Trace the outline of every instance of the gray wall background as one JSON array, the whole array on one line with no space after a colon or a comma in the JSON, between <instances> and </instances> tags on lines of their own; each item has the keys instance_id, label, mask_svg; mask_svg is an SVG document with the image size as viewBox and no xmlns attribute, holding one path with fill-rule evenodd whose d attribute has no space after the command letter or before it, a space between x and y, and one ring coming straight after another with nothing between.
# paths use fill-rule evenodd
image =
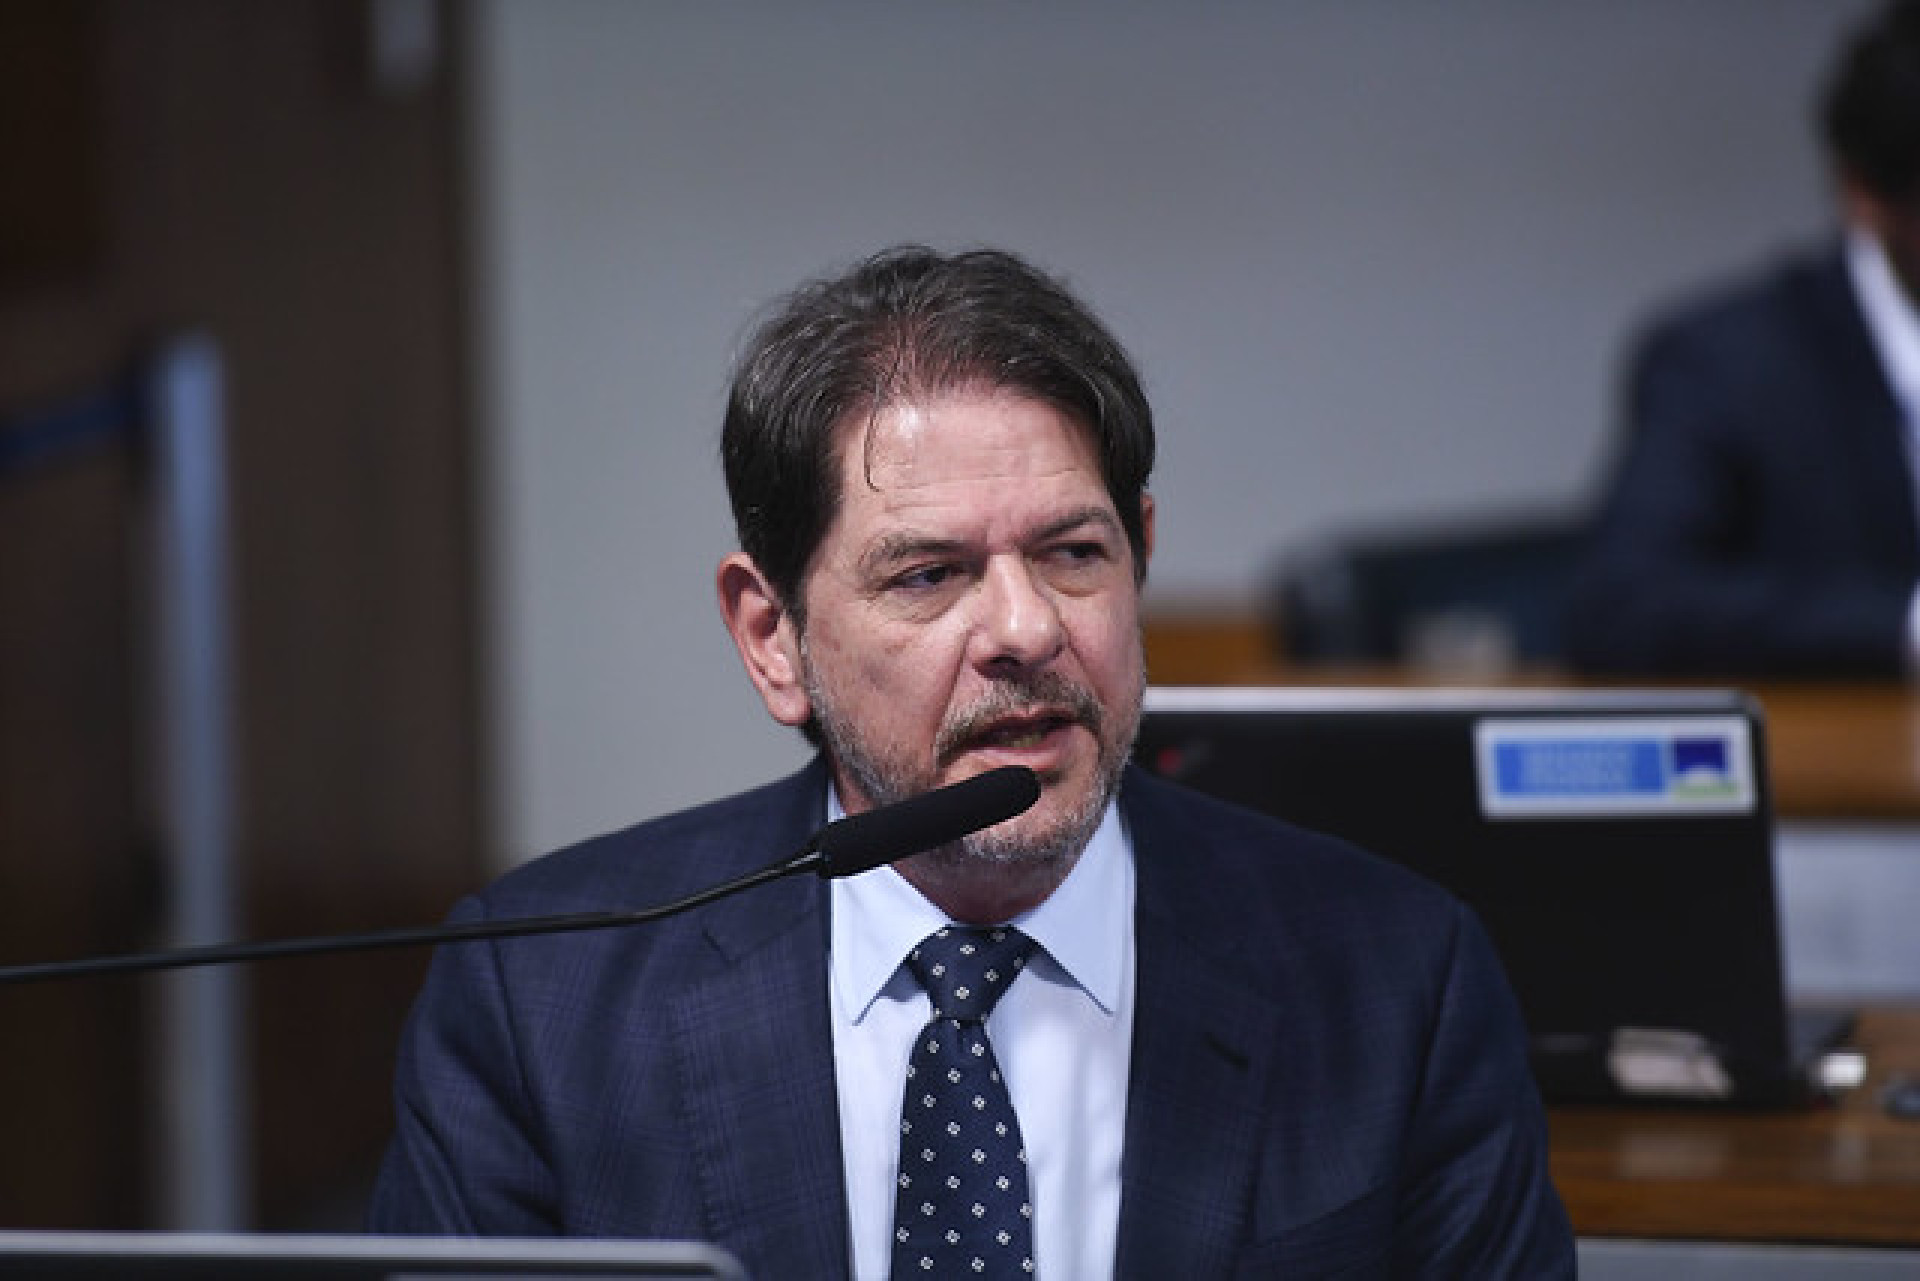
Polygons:
<instances>
[{"instance_id":1,"label":"gray wall background","mask_svg":"<svg viewBox=\"0 0 1920 1281\"><path fill-rule=\"evenodd\" d=\"M1069 278L1110 321L1142 365L1162 423L1159 544L1148 604L1251 603L1278 554L1330 528L1577 503L1589 494L1607 454L1614 369L1626 332L1652 305L1830 228L1825 181L1807 120L1810 94L1861 0L1275 0L1014 2L482 0L472 101L488 683L493 728L493 825L504 861L760 781L802 759L800 740L765 718L718 623L711 573L732 542L715 450L727 361L758 306L787 286L895 240L1010 246Z\"/></svg>"}]
</instances>

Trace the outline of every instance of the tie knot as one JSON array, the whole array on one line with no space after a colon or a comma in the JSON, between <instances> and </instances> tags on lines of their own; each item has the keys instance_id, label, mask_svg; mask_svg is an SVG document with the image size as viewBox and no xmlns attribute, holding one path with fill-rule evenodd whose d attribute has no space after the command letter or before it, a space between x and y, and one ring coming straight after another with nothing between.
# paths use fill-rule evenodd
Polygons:
<instances>
[{"instance_id":1,"label":"tie knot","mask_svg":"<svg viewBox=\"0 0 1920 1281\"><path fill-rule=\"evenodd\" d=\"M967 1022L984 1020L1018 974L1036 943L1013 927L984 928L947 926L926 937L909 955L906 962L932 999L935 1017Z\"/></svg>"}]
</instances>

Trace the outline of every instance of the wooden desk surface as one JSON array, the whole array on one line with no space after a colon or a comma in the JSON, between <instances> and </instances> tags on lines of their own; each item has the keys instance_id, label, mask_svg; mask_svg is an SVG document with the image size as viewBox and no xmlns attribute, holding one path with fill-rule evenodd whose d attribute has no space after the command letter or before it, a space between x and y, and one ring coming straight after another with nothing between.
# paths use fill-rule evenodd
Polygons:
<instances>
[{"instance_id":1,"label":"wooden desk surface","mask_svg":"<svg viewBox=\"0 0 1920 1281\"><path fill-rule=\"evenodd\" d=\"M1920 1246L1920 1120L1895 1120L1880 1107L1880 1091L1890 1074L1920 1072L1920 1009L1864 1011L1855 1040L1869 1055L1869 1076L1864 1085L1828 1108L1776 1113L1570 1107L1550 1111L1552 1172L1578 1234L1651 1238Z\"/></svg>"},{"instance_id":2,"label":"wooden desk surface","mask_svg":"<svg viewBox=\"0 0 1920 1281\"><path fill-rule=\"evenodd\" d=\"M1694 681L1687 684L1741 687L1758 697L1765 712L1770 773L1776 813L1785 819L1920 821L1920 689L1901 683L1811 683ZM1597 682L1550 671L1535 670L1496 676L1422 674L1402 668L1286 664L1275 653L1269 633L1257 618L1229 613L1178 613L1150 617L1145 628L1150 678L1158 685L1187 685L1588 686Z\"/></svg>"}]
</instances>

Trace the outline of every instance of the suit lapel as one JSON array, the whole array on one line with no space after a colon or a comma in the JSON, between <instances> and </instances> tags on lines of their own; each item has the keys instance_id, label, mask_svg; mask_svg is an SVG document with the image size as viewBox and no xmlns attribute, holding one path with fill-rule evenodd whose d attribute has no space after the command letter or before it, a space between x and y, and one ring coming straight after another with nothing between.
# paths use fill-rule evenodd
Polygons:
<instances>
[{"instance_id":1,"label":"suit lapel","mask_svg":"<svg viewBox=\"0 0 1920 1281\"><path fill-rule=\"evenodd\" d=\"M1829 398L1826 415L1840 448L1851 463L1848 485L1861 497L1859 508L1864 517L1880 524L1874 539L1877 546L1899 549L1900 564L1920 567L1920 520L1916 520L1915 499L1903 413L1889 383L1846 270L1844 258L1836 253L1806 282L1814 301L1803 311L1814 319L1805 333L1806 341L1825 355L1821 363L1828 376L1821 393Z\"/></svg>"},{"instance_id":2,"label":"suit lapel","mask_svg":"<svg viewBox=\"0 0 1920 1281\"><path fill-rule=\"evenodd\" d=\"M1126 1276L1225 1273L1246 1237L1276 1031L1269 1001L1258 995L1220 950L1234 947L1234 917L1208 901L1201 878L1178 875L1183 855L1204 836L1169 831L1138 784L1128 788L1128 817L1135 848L1138 883L1136 1009L1126 1131L1117 1273Z\"/></svg>"},{"instance_id":3,"label":"suit lapel","mask_svg":"<svg viewBox=\"0 0 1920 1281\"><path fill-rule=\"evenodd\" d=\"M809 878L771 884L713 907L705 923L711 950L703 967L671 1004L685 1128L713 1238L737 1250L753 1269L799 1276L837 1276L849 1273L848 1236L825 957L827 944L825 883Z\"/></svg>"}]
</instances>

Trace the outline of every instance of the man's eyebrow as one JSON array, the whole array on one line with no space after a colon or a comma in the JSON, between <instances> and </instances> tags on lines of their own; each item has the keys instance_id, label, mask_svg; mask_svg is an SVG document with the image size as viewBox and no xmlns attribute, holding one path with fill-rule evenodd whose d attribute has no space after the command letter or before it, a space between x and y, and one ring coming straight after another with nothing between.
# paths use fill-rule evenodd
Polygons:
<instances>
[{"instance_id":1,"label":"man's eyebrow","mask_svg":"<svg viewBox=\"0 0 1920 1281\"><path fill-rule=\"evenodd\" d=\"M897 531L880 537L860 558L860 566L864 572L873 573L904 562L924 557L941 558L950 557L963 550L965 544L958 540L909 531Z\"/></svg>"},{"instance_id":2,"label":"man's eyebrow","mask_svg":"<svg viewBox=\"0 0 1920 1281\"><path fill-rule=\"evenodd\" d=\"M877 539L858 560L861 570L867 574L879 573L894 565L923 558L944 559L964 554L970 545L964 540L907 530L901 530L886 534ZM1058 516L1030 532L1024 541L1045 542L1095 525L1103 532L1118 535L1121 531L1120 523L1111 509L1095 504L1090 504Z\"/></svg>"},{"instance_id":3,"label":"man's eyebrow","mask_svg":"<svg viewBox=\"0 0 1920 1281\"><path fill-rule=\"evenodd\" d=\"M1043 541L1064 535L1090 525L1098 525L1104 532L1118 534L1122 530L1116 514L1107 507L1094 504L1089 505L1065 514L1047 523L1034 531L1033 539Z\"/></svg>"}]
</instances>

